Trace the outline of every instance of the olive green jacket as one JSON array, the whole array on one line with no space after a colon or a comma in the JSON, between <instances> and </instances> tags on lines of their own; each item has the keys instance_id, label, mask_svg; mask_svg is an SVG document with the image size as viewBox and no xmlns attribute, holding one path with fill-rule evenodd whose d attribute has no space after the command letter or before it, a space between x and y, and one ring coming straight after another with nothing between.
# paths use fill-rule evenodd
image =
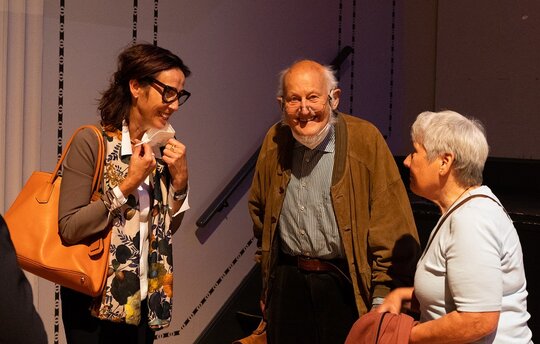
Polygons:
<instances>
[{"instance_id":1,"label":"olive green jacket","mask_svg":"<svg viewBox=\"0 0 540 344\"><path fill-rule=\"evenodd\" d=\"M382 135L370 122L348 115L337 113L335 157L332 177L331 196L334 210L348 264L350 277L353 285L357 307L360 315L364 314L369 310L373 298L386 296L390 289L399 286L412 285L419 250L418 237L408 197L394 159ZM261 147L248 200L249 211L254 224L254 234L258 241L256 259L260 261L263 283L262 302L266 304L271 294L271 287L279 250L278 222L291 172L291 160L294 142L289 126L277 123L268 132Z\"/></svg>"}]
</instances>

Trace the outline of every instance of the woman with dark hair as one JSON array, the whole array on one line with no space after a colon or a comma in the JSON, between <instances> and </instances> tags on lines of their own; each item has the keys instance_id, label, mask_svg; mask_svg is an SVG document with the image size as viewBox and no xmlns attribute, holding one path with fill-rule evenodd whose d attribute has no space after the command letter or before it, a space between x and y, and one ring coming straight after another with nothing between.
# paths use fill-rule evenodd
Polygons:
<instances>
[{"instance_id":1,"label":"woman with dark hair","mask_svg":"<svg viewBox=\"0 0 540 344\"><path fill-rule=\"evenodd\" d=\"M169 326L172 309L172 235L179 227L184 211L189 208L187 199L188 173L185 146L174 137L174 130L169 123L170 116L191 96L184 88L185 79L190 75L190 70L178 56L163 48L148 44L137 44L124 49L118 57L118 68L113 76L108 89L103 93L98 107L101 118L100 124L105 142L105 156L104 175L101 184L101 198L91 202L91 185L98 148L98 141L91 129L84 129L77 134L64 161L59 210L59 229L63 240L70 244L78 243L103 231L112 231L109 255L109 272L104 292L96 299L64 287L61 288L62 316L68 343L104 343L121 341L128 343L153 343L154 331Z\"/></svg>"}]
</instances>

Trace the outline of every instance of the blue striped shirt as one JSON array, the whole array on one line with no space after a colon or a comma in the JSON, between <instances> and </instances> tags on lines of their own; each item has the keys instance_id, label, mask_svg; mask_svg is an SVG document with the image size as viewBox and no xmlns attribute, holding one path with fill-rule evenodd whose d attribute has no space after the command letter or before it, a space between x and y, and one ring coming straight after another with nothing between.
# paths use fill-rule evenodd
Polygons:
<instances>
[{"instance_id":1,"label":"blue striped shirt","mask_svg":"<svg viewBox=\"0 0 540 344\"><path fill-rule=\"evenodd\" d=\"M329 259L344 257L342 245L334 213L330 192L335 152L335 131L333 125L327 136L313 151L297 142L294 147L293 156L291 179L288 185L279 221L282 252L291 255L299 255Z\"/></svg>"}]
</instances>

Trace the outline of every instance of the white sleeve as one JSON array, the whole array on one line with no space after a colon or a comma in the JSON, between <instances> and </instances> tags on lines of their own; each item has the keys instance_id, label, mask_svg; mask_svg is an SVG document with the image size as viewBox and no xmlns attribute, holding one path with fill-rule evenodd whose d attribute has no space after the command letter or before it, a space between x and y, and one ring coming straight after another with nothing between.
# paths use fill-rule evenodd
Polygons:
<instances>
[{"instance_id":1,"label":"white sleeve","mask_svg":"<svg viewBox=\"0 0 540 344\"><path fill-rule=\"evenodd\" d=\"M178 211L177 211L170 217L175 217L184 212L190 209L189 202L189 185L186 189L185 198L183 198L183 202ZM173 195L175 191L171 184L169 188L169 192L168 199L169 205L172 204L173 200Z\"/></svg>"}]
</instances>

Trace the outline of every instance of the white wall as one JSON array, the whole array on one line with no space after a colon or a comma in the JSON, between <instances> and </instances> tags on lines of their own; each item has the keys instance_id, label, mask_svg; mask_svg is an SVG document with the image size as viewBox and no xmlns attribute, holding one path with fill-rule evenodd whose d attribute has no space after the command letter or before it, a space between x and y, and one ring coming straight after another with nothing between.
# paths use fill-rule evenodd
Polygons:
<instances>
[{"instance_id":1,"label":"white wall","mask_svg":"<svg viewBox=\"0 0 540 344\"><path fill-rule=\"evenodd\" d=\"M158 44L178 54L194 73L185 84L193 96L170 120L177 133L177 137L187 145L190 174L190 209L174 239L175 282L174 289L173 322L169 328L159 333L159 343L191 343L198 337L253 265L254 246L245 196L241 191L231 199L238 200L203 229L197 229L196 220L258 147L268 127L280 118L275 96L277 73L296 59L308 57L328 62L337 54L338 5L324 0L284 1L193 1L159 0ZM106 88L109 76L115 70L117 53L132 41L132 1L72 1L66 0L65 12L63 120L64 140L81 124L97 121L96 102L100 91ZM56 146L58 102L59 1L47 0L45 4L45 36L43 89L42 168L51 170L56 160ZM52 342L54 331L54 287L46 281L40 281L38 305ZM153 42L153 0L139 0L137 32L139 40ZM59 342L64 341L60 321ZM307 6L310 11L299 11Z\"/></svg>"}]
</instances>

